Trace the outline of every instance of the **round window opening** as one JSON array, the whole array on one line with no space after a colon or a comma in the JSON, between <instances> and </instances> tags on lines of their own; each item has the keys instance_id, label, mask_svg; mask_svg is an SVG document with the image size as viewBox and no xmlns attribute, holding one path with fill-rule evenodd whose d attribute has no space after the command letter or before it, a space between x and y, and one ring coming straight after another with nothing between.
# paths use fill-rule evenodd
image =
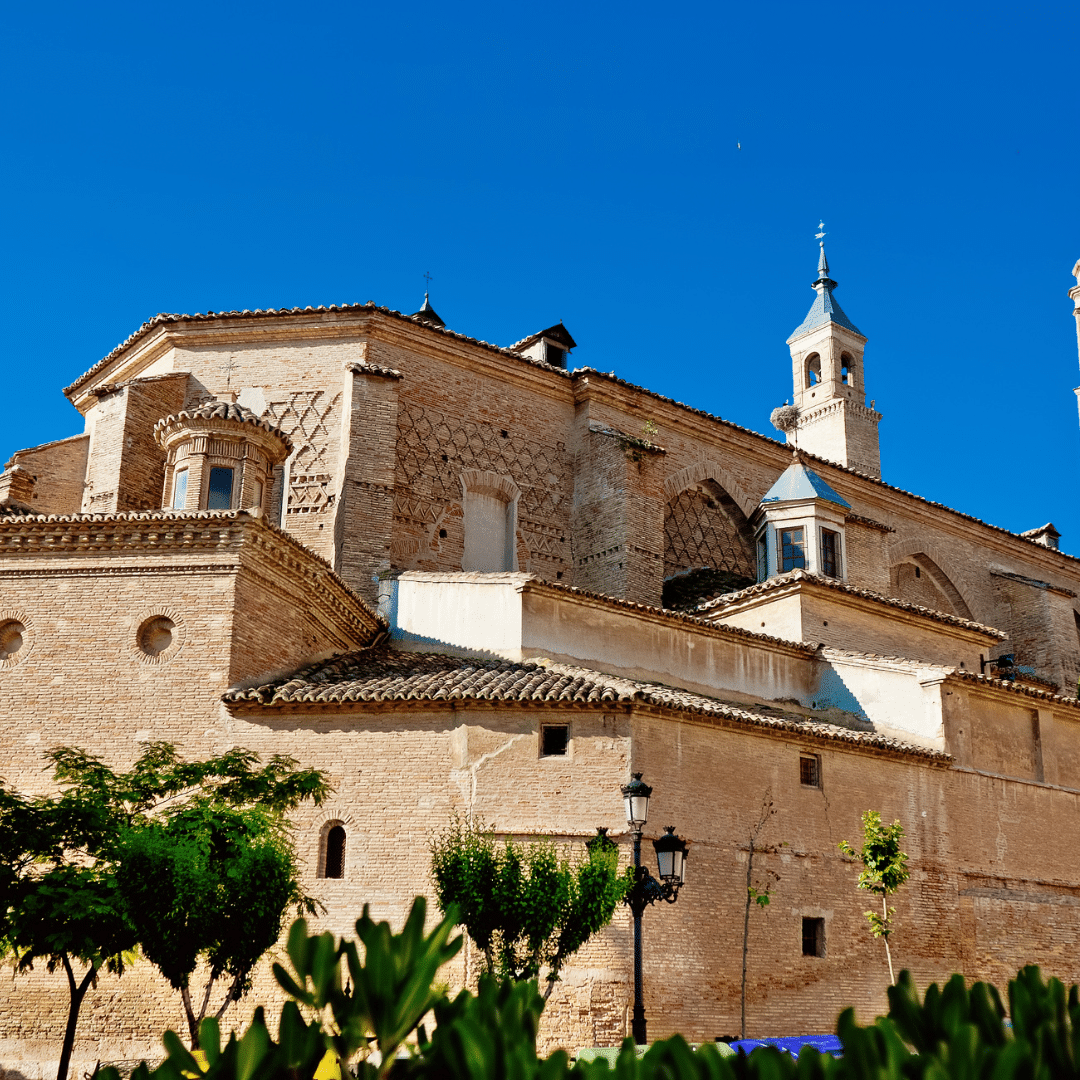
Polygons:
<instances>
[{"instance_id":1,"label":"round window opening","mask_svg":"<svg viewBox=\"0 0 1080 1080\"><path fill-rule=\"evenodd\" d=\"M174 640L175 623L166 616L159 616L145 621L139 631L138 638L139 647L149 656L157 656L167 650Z\"/></svg>"},{"instance_id":2,"label":"round window opening","mask_svg":"<svg viewBox=\"0 0 1080 1080\"><path fill-rule=\"evenodd\" d=\"M18 653L24 644L25 625L16 620L8 620L0 624L0 661L8 659Z\"/></svg>"}]
</instances>

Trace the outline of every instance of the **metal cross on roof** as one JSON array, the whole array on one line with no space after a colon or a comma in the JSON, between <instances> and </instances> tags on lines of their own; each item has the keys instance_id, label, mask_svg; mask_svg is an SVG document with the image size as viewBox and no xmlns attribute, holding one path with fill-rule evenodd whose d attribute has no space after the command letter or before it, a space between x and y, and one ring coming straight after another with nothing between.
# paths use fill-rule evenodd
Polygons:
<instances>
[{"instance_id":1,"label":"metal cross on roof","mask_svg":"<svg viewBox=\"0 0 1080 1080\"><path fill-rule=\"evenodd\" d=\"M432 280L432 276L428 270L424 275L423 274L429 289L430 285L430 281Z\"/></svg>"}]
</instances>

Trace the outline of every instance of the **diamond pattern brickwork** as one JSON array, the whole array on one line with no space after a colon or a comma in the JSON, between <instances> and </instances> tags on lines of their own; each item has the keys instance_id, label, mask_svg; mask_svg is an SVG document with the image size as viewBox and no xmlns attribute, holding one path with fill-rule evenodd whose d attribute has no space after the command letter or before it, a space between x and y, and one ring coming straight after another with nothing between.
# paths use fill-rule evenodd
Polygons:
<instances>
[{"instance_id":1,"label":"diamond pattern brickwork","mask_svg":"<svg viewBox=\"0 0 1080 1080\"><path fill-rule=\"evenodd\" d=\"M573 481L570 461L563 442L544 443L513 429L502 429L445 413L413 401L403 401L399 413L392 555L395 567L405 569L460 569L464 543L461 474L464 469L480 469L511 477L521 490L518 508L518 567L554 579L570 566L569 514Z\"/></svg>"},{"instance_id":2,"label":"diamond pattern brickwork","mask_svg":"<svg viewBox=\"0 0 1080 1080\"><path fill-rule=\"evenodd\" d=\"M694 568L707 567L739 574L753 579L755 575L753 551L746 534L746 526L736 521L737 508L728 511L713 494L697 486L682 491L668 506L665 518L665 541L664 574L668 576Z\"/></svg>"}]
</instances>

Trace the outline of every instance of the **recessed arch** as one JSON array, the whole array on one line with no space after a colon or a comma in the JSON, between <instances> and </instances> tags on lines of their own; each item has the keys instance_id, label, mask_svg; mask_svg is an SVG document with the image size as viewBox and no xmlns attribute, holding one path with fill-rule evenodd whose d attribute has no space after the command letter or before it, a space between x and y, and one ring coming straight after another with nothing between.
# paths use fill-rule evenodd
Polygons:
<instances>
[{"instance_id":1,"label":"recessed arch","mask_svg":"<svg viewBox=\"0 0 1080 1080\"><path fill-rule=\"evenodd\" d=\"M821 358L819 354L815 352L806 357L804 362L805 388L810 388L819 385L821 381Z\"/></svg>"},{"instance_id":2,"label":"recessed arch","mask_svg":"<svg viewBox=\"0 0 1080 1080\"><path fill-rule=\"evenodd\" d=\"M736 498L715 478L707 476L685 484L669 497L665 511L664 530L665 534L664 575L668 577L688 571L706 568L727 573L751 582L755 579L754 539L748 518ZM684 470L684 480L693 476Z\"/></svg>"},{"instance_id":3,"label":"recessed arch","mask_svg":"<svg viewBox=\"0 0 1080 1080\"><path fill-rule=\"evenodd\" d=\"M974 620L971 610L952 578L926 549L915 542L909 542L900 547L895 547L890 553L890 588L893 596L911 603L952 614L959 617Z\"/></svg>"}]
</instances>

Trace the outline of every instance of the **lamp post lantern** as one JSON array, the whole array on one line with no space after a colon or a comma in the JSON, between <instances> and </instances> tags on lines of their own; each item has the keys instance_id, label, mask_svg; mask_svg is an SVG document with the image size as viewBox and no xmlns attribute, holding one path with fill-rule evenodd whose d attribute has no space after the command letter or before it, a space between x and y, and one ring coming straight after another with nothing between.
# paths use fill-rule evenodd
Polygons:
<instances>
[{"instance_id":1,"label":"lamp post lantern","mask_svg":"<svg viewBox=\"0 0 1080 1080\"><path fill-rule=\"evenodd\" d=\"M634 1003L632 1019L632 1035L636 1045L647 1043L646 1024L643 997L641 918L645 908L659 900L674 904L685 879L685 866L688 853L686 842L674 834L674 826L667 826L664 835L653 843L656 852L659 880L653 878L648 869L641 865L641 850L642 830L647 821L648 805L653 788L643 782L640 773L635 773L632 780L621 789L624 800L628 825L633 839L633 884L624 897L624 902L630 907L634 922Z\"/></svg>"}]
</instances>

